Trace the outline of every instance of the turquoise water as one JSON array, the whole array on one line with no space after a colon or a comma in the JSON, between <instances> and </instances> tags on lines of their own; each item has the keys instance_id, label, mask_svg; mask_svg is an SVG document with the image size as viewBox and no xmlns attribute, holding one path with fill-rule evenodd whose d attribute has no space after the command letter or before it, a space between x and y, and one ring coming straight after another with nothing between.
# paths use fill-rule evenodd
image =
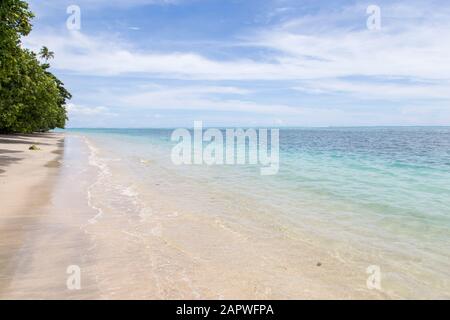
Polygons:
<instances>
[{"instance_id":1,"label":"turquoise water","mask_svg":"<svg viewBox=\"0 0 450 320\"><path fill-rule=\"evenodd\" d=\"M280 129L280 166L278 175L260 176L258 166L174 166L170 160L170 152L175 143L170 141L171 129L73 129L68 132L81 133L112 154L120 155L120 160L134 177L145 185L157 179L168 180L182 177L185 187L179 197L194 201L201 187L207 185L210 191L221 191L221 198L214 203L224 208L236 203L272 220L282 220L285 225L313 234L336 246L344 256L347 249L365 256L363 260L386 267L390 271L386 278L392 281L392 292L405 296L419 290L432 292L431 296L443 297L449 293L450 247L450 127L425 128L419 127L381 128L348 128ZM198 208L202 207L202 201L198 200ZM145 166L149 161L153 166ZM167 187L167 192L174 190Z\"/></svg>"}]
</instances>

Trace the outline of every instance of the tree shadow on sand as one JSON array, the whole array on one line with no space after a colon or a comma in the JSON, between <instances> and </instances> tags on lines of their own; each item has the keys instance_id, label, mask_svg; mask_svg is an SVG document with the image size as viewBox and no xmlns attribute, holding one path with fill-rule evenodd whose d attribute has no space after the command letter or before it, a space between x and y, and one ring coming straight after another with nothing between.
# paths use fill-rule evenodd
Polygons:
<instances>
[{"instance_id":1,"label":"tree shadow on sand","mask_svg":"<svg viewBox=\"0 0 450 320\"><path fill-rule=\"evenodd\" d=\"M2 167L6 167L14 163L19 162L22 160L23 160L23 158L8 156L0 156L0 170ZM4 170L3 171L4 173Z\"/></svg>"},{"instance_id":2,"label":"tree shadow on sand","mask_svg":"<svg viewBox=\"0 0 450 320\"><path fill-rule=\"evenodd\" d=\"M31 144L40 145L51 145L48 143L38 142L30 140L25 140L9 138L0 138L0 144L22 144L33 145Z\"/></svg>"},{"instance_id":3,"label":"tree shadow on sand","mask_svg":"<svg viewBox=\"0 0 450 320\"><path fill-rule=\"evenodd\" d=\"M23 153L23 151L18 150L14 150L0 149L0 155L3 154L7 154L12 153L16 154L17 153Z\"/></svg>"}]
</instances>

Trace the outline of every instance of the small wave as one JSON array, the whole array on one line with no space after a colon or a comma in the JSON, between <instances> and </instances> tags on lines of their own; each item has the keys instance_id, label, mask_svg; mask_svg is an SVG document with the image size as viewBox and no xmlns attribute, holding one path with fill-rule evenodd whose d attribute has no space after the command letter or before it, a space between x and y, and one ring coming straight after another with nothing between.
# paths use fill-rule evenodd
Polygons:
<instances>
[{"instance_id":1,"label":"small wave","mask_svg":"<svg viewBox=\"0 0 450 320\"><path fill-rule=\"evenodd\" d=\"M121 191L121 194L128 197L136 197L140 194L131 186L127 187Z\"/></svg>"},{"instance_id":2,"label":"small wave","mask_svg":"<svg viewBox=\"0 0 450 320\"><path fill-rule=\"evenodd\" d=\"M96 223L103 216L104 212L101 207L110 208L115 211L117 210L119 215L132 216L137 214L141 221L145 221L148 217L152 215L152 210L141 197L138 186L133 183L126 175L122 175L119 170L117 173L108 166L110 162L120 161L122 159L113 157L109 158L100 157L100 151L87 137L83 137L90 151L89 160L89 164L97 169L97 175L94 182L88 188L87 197L88 195L88 205L98 213L93 218L89 220L89 223ZM99 201L106 201L99 204Z\"/></svg>"},{"instance_id":3,"label":"small wave","mask_svg":"<svg viewBox=\"0 0 450 320\"><path fill-rule=\"evenodd\" d=\"M97 220L103 216L103 210L93 204L93 198L92 193L93 189L96 185L100 184L102 179L106 176L110 174L109 168L108 168L106 163L98 156L98 150L85 136L83 138L90 151L89 158L89 165L96 167L98 171L96 179L88 188L87 195L88 201L88 205L98 213L92 218L87 221L91 224L95 224L99 221Z\"/></svg>"}]
</instances>

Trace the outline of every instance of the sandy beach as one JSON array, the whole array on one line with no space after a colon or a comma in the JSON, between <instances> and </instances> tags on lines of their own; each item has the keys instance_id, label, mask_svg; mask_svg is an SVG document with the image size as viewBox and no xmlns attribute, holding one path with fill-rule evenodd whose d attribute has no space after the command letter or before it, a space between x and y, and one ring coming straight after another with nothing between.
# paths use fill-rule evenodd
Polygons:
<instances>
[{"instance_id":1,"label":"sandy beach","mask_svg":"<svg viewBox=\"0 0 450 320\"><path fill-rule=\"evenodd\" d=\"M59 162L64 141L64 136L55 134L37 134L33 135L0 135L0 184L1 204L0 227L2 237L0 247L0 296L7 289L17 268L17 253L22 247L28 234L28 227L34 224L45 211L45 207L50 203L51 194L58 170ZM28 148L35 144L39 149L34 151Z\"/></svg>"},{"instance_id":2,"label":"sandy beach","mask_svg":"<svg viewBox=\"0 0 450 320\"><path fill-rule=\"evenodd\" d=\"M235 176L235 168L175 167L166 158L170 153L165 149L147 148L148 140L135 142L126 136L97 135L92 133L67 132L30 135L0 136L0 235L0 299L367 299L414 298L421 292L422 297L446 297L448 284L438 281L441 277L423 276L428 269L445 274L445 264L433 266L433 259L423 266L410 264L414 257L356 242L359 232L366 237L371 230L356 226L347 239L340 236L345 227L334 225L341 220L327 221L320 219L320 210L312 215L307 214L317 205L311 202L284 210L291 200L270 204L264 202L276 188L256 183L244 184L252 181L254 175ZM381 265L383 273L382 290L369 289L367 267ZM76 268L79 272L80 288L74 288L67 284ZM336 209L324 203L320 205L330 212ZM30 145L36 145L40 150L29 150ZM286 212L298 215L291 218ZM394 258L384 259L389 254Z\"/></svg>"},{"instance_id":3,"label":"sandy beach","mask_svg":"<svg viewBox=\"0 0 450 320\"><path fill-rule=\"evenodd\" d=\"M244 225L233 224L219 217L209 218L187 206L186 197L181 204L157 190L160 183L155 183L155 189L146 188L145 193L146 208L152 208L152 213L125 209L123 200L136 198L129 188L117 194L122 200L115 200L115 191L108 192L104 179L111 178L111 168L102 173L105 166L93 157L98 155L83 137L50 133L46 134L0 136L1 163L0 190L1 198L0 233L0 299L135 299L194 299L235 298L239 299L350 298L383 298L386 294L365 289L365 268L356 271L343 264L323 247L293 233L277 235L255 221L259 235L245 229ZM82 269L82 286L80 290L72 290L67 287L70 265ZM114 186L131 185L133 181L124 181L120 174L122 180L114 182ZM175 183L168 182L174 193L183 192ZM214 212L216 204L204 204L205 209ZM34 143L40 150L33 151L28 149Z\"/></svg>"},{"instance_id":4,"label":"sandy beach","mask_svg":"<svg viewBox=\"0 0 450 320\"><path fill-rule=\"evenodd\" d=\"M74 225L69 212L77 212L74 206L65 213L53 214L58 210L55 190L58 186L58 180L64 149L64 135L55 133L43 133L30 135L0 135L0 193L1 197L0 232L0 299L65 298L74 298L80 295L76 292L67 291L65 270L73 257L80 256L83 240L79 227ZM37 146L39 150L28 150L33 145Z\"/></svg>"},{"instance_id":5,"label":"sandy beach","mask_svg":"<svg viewBox=\"0 0 450 320\"><path fill-rule=\"evenodd\" d=\"M155 144L148 148L148 140L135 142L126 136L97 135L92 133L67 132L29 135L0 136L0 235L0 299L387 299L423 297L446 297L448 285L445 281L445 262L434 266L434 260L424 260L424 265L412 265L413 257L383 248L355 242L361 233L366 238L370 230L356 226L347 239L340 236L345 227L336 225L340 220L328 221L321 219L321 210L310 216L310 210L319 208L312 201L286 209L292 200L269 204L264 202L276 188L251 182L253 178L251 172L245 180L234 172L235 168L175 167L165 158L171 153L164 149L157 151ZM367 267L381 265L383 272L382 290L367 287ZM72 288L69 283L75 269L79 272L80 288ZM444 275L435 277L422 274L431 270ZM320 205L330 213L337 209L324 203ZM30 145L36 145L40 150L29 150ZM291 218L286 212L298 215Z\"/></svg>"},{"instance_id":6,"label":"sandy beach","mask_svg":"<svg viewBox=\"0 0 450 320\"><path fill-rule=\"evenodd\" d=\"M155 150L140 150L147 158L136 158L133 149L122 149L129 145L119 137L112 138L74 133L45 133L47 134L1 136L0 141L0 187L1 203L0 226L0 299L367 299L406 298L416 296L416 289L409 281L399 280L397 274L410 258L398 256L392 261L379 258L384 252L375 248L361 247L353 241L339 238L339 229L305 214L302 221L289 219L275 207L260 204L262 199L236 193L221 179L215 184L205 182L215 176L201 167L175 168ZM367 288L367 266L379 263L383 266L383 291ZM80 289L74 289L67 285L74 267L80 271ZM445 297L447 284L435 282L440 291L430 289L427 296ZM409 267L401 273L411 276L417 272ZM224 171L223 177L233 177L232 171ZM29 150L30 145L36 145L40 150ZM309 204L300 211L307 214ZM255 189L264 198L264 190Z\"/></svg>"}]
</instances>

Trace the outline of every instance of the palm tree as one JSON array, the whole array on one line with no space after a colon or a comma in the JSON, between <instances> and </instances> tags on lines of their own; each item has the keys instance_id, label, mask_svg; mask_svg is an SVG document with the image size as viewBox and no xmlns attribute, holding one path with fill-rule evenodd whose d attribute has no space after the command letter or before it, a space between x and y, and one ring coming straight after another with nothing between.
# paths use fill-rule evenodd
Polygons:
<instances>
[{"instance_id":1,"label":"palm tree","mask_svg":"<svg viewBox=\"0 0 450 320\"><path fill-rule=\"evenodd\" d=\"M47 61L54 58L54 52L50 51L46 46L43 46L39 53L40 57L46 61Z\"/></svg>"}]
</instances>

